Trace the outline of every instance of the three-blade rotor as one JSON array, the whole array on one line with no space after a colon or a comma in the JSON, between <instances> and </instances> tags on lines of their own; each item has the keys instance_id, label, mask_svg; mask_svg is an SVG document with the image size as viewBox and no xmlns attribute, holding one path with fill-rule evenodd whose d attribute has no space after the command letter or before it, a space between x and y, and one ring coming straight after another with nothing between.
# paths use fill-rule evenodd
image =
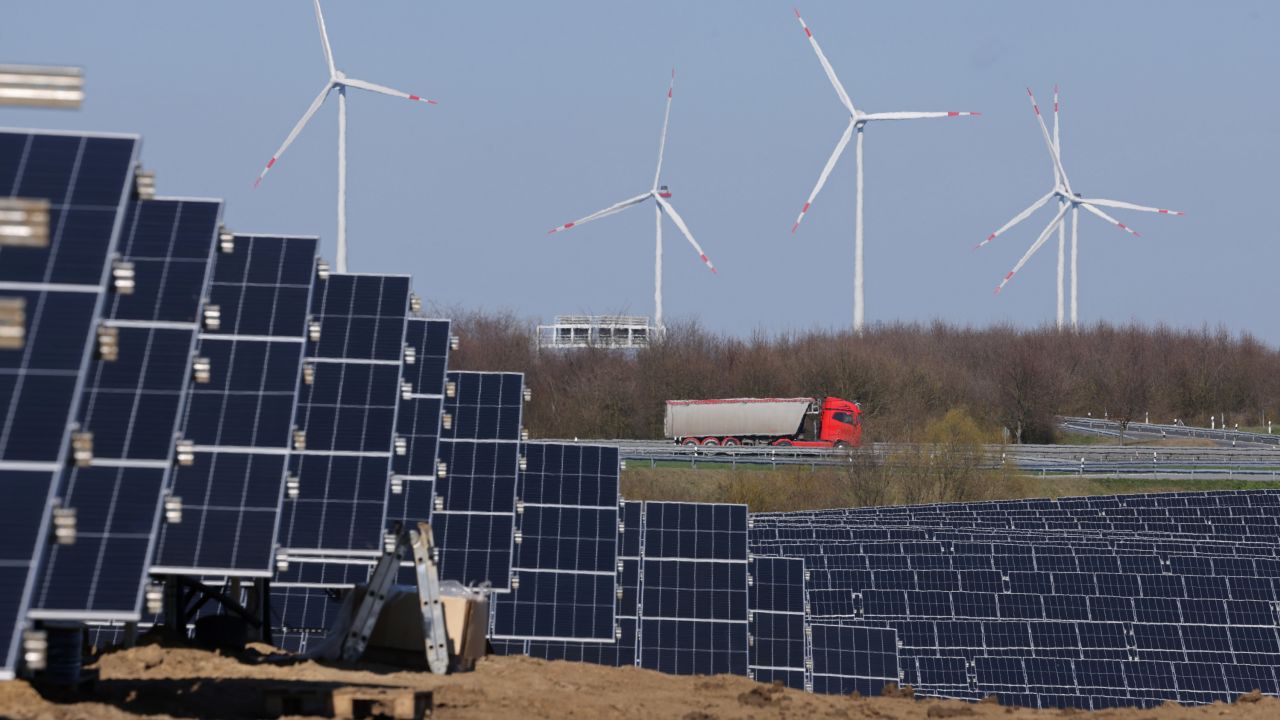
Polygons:
<instances>
[{"instance_id":1,"label":"three-blade rotor","mask_svg":"<svg viewBox=\"0 0 1280 720\"><path fill-rule=\"evenodd\" d=\"M849 114L849 122L823 168L816 183L793 224L792 230L794 234L823 187L848 144L855 130L859 130L869 122L887 120L902 120L972 116L979 116L978 112L947 111L935 112L917 112L913 111L899 112L865 113L857 109L835 72L833 67L818 43L814 35L796 8L795 14L808 40L839 100Z\"/></svg>"},{"instance_id":2,"label":"three-blade rotor","mask_svg":"<svg viewBox=\"0 0 1280 720\"><path fill-rule=\"evenodd\" d=\"M685 222L664 195L664 189L659 186L673 94L675 71L673 68L669 86L658 154L657 166L652 187L649 191L615 204L584 217L549 229L548 234L554 234L614 214L652 198L656 203L659 211L671 220L680 231L705 265L714 273L718 272L713 264L694 237Z\"/></svg>"},{"instance_id":3,"label":"three-blade rotor","mask_svg":"<svg viewBox=\"0 0 1280 720\"><path fill-rule=\"evenodd\" d=\"M1050 234L1063 223L1066 210L1070 208L1081 208L1136 237L1140 235L1137 231L1101 210L1098 206L1171 215L1184 215L1183 212L1139 205L1122 201L1083 197L1074 192L1062 163L1058 117L1059 110L1058 89L1055 85L1054 92L1054 128L1051 136L1032 90L1028 88L1027 93L1040 130L1049 152L1054 174L1054 187L1045 195L1020 212L1004 225L974 247L982 247L1023 221L1056 196L1061 206L1059 211L1013 268L1001 281L995 291L997 295L1039 248L1043 246Z\"/></svg>"},{"instance_id":4,"label":"three-blade rotor","mask_svg":"<svg viewBox=\"0 0 1280 720\"><path fill-rule=\"evenodd\" d=\"M326 64L329 74L329 80L287 136L282 144L269 160L255 182L255 188L279 160L325 101L332 90L350 87L418 102L437 105L437 101L377 84L349 77L336 68L319 0L314 0L314 8Z\"/></svg>"}]
</instances>

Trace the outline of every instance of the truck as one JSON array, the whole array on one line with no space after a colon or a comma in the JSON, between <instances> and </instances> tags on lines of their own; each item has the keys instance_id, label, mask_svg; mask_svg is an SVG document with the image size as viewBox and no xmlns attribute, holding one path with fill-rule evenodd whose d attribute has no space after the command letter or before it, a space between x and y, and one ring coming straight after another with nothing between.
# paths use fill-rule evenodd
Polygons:
<instances>
[{"instance_id":1,"label":"truck","mask_svg":"<svg viewBox=\"0 0 1280 720\"><path fill-rule=\"evenodd\" d=\"M861 409L858 403L834 397L800 397L796 398L749 398L682 400L667 400L664 421L664 436L678 444L688 446L721 447L770 445L777 446L853 448L860 445L862 432Z\"/></svg>"}]
</instances>

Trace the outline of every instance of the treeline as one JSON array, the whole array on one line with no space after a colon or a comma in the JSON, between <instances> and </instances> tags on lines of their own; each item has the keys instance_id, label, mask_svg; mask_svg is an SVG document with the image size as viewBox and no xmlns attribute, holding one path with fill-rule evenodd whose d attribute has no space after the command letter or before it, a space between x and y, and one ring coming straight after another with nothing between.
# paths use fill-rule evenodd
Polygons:
<instances>
[{"instance_id":1,"label":"treeline","mask_svg":"<svg viewBox=\"0 0 1280 720\"><path fill-rule=\"evenodd\" d=\"M977 329L947 325L890 324L874 326L863 333L814 331L743 339L712 333L689 321L669 326L665 339L644 350L627 352L596 349L538 351L532 335L533 322L510 313L449 312L462 343L450 362L454 369L523 371L535 394L524 421L535 438L656 438L660 436L665 399L692 398L833 395L862 403L868 440L920 440L929 424L953 409L963 409L990 441L1053 442L1055 415L1090 415L1126 421L1170 422L1177 418L1190 425L1208 425L1211 415L1242 427L1261 425L1280 414L1280 352L1248 335L1233 335L1223 330L1181 330L1164 327L1097 325L1072 333L1049 328L1021 330L1006 326Z\"/></svg>"}]
</instances>

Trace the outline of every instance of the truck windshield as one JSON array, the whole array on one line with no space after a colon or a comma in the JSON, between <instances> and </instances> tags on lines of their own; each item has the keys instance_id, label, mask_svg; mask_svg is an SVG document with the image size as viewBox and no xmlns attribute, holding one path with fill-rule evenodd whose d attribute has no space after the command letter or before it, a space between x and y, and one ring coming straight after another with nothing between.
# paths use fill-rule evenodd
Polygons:
<instances>
[{"instance_id":1,"label":"truck windshield","mask_svg":"<svg viewBox=\"0 0 1280 720\"><path fill-rule=\"evenodd\" d=\"M843 412L836 412L831 415L832 419L843 423L851 425L855 423L853 416L849 413Z\"/></svg>"}]
</instances>

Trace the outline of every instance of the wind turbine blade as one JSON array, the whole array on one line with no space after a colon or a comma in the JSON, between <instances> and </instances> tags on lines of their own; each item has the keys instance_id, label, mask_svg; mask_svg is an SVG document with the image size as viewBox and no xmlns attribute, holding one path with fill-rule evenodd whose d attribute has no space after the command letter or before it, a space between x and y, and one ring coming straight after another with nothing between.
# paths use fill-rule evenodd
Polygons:
<instances>
[{"instance_id":1,"label":"wind turbine blade","mask_svg":"<svg viewBox=\"0 0 1280 720\"><path fill-rule=\"evenodd\" d=\"M1059 158L1061 157L1061 149L1059 123L1059 87L1055 83L1054 88L1053 110L1054 114L1053 121L1053 142L1055 151ZM1058 165L1056 162L1054 166L1055 183L1059 182L1058 175Z\"/></svg>"},{"instance_id":2,"label":"wind turbine blade","mask_svg":"<svg viewBox=\"0 0 1280 720\"><path fill-rule=\"evenodd\" d=\"M854 130L857 121L851 118L849 123L823 169L813 190L801 210L792 228L792 233L795 233L799 225L810 208L812 203L824 185L838 160L848 143Z\"/></svg>"},{"instance_id":3,"label":"wind turbine blade","mask_svg":"<svg viewBox=\"0 0 1280 720\"><path fill-rule=\"evenodd\" d=\"M1106 221L1131 234L1136 237L1140 237L1140 233L1117 220L1088 202L1082 201L1078 203L1087 210Z\"/></svg>"},{"instance_id":4,"label":"wind turbine blade","mask_svg":"<svg viewBox=\"0 0 1280 720\"><path fill-rule=\"evenodd\" d=\"M986 239L975 246L975 249L984 246L1019 223L1026 219L1038 209L1046 204L1054 195L1054 191L1051 191L1018 214L999 229L989 235Z\"/></svg>"},{"instance_id":5,"label":"wind turbine blade","mask_svg":"<svg viewBox=\"0 0 1280 720\"><path fill-rule=\"evenodd\" d=\"M373 83L352 78L345 78L341 82L347 86L354 87L377 93L410 100L434 105L439 103L435 100L426 98Z\"/></svg>"},{"instance_id":6,"label":"wind turbine blade","mask_svg":"<svg viewBox=\"0 0 1280 720\"><path fill-rule=\"evenodd\" d=\"M623 201L578 220L572 221L556 227L548 231L548 235L561 231L569 229L579 225L617 213L626 208L637 204L656 194L650 191Z\"/></svg>"},{"instance_id":7,"label":"wind turbine blade","mask_svg":"<svg viewBox=\"0 0 1280 720\"><path fill-rule=\"evenodd\" d=\"M654 197L662 208L686 238L691 245L698 254L700 258L713 273L718 273L714 265L694 238L683 220L670 203L660 196L655 194Z\"/></svg>"},{"instance_id":8,"label":"wind turbine blade","mask_svg":"<svg viewBox=\"0 0 1280 720\"><path fill-rule=\"evenodd\" d=\"M1057 152L1055 144L1050 135L1033 93L1028 86L1027 92L1043 136L1051 156L1056 173L1055 178L1060 177L1064 184L1069 184L1065 170L1064 170Z\"/></svg>"},{"instance_id":9,"label":"wind turbine blade","mask_svg":"<svg viewBox=\"0 0 1280 720\"><path fill-rule=\"evenodd\" d=\"M835 73L833 68L818 44L815 38L797 9L793 9L797 18L805 32L808 39L841 102L851 115L856 115L857 111Z\"/></svg>"},{"instance_id":10,"label":"wind turbine blade","mask_svg":"<svg viewBox=\"0 0 1280 720\"><path fill-rule=\"evenodd\" d=\"M1127 202L1095 198L1082 198L1081 202L1108 207L1179 216L1185 215L1185 212L1179 211L1138 205Z\"/></svg>"},{"instance_id":11,"label":"wind turbine blade","mask_svg":"<svg viewBox=\"0 0 1280 720\"><path fill-rule=\"evenodd\" d=\"M293 128L277 151L273 155L260 174L254 184L255 189L262 180L291 144L323 103L333 86L330 82L322 90L313 101L302 117Z\"/></svg>"},{"instance_id":12,"label":"wind turbine blade","mask_svg":"<svg viewBox=\"0 0 1280 720\"><path fill-rule=\"evenodd\" d=\"M1064 203L1051 221L1045 228L1037 239L1030 247L1013 268L1003 279L995 290L995 294L999 294L1003 288L1011 279L1026 263L1030 258L1046 241L1052 234L1058 224L1062 222L1067 210L1071 207L1071 203Z\"/></svg>"},{"instance_id":13,"label":"wind turbine blade","mask_svg":"<svg viewBox=\"0 0 1280 720\"><path fill-rule=\"evenodd\" d=\"M901 112L891 112L871 113L860 116L861 120L901 120L950 117L981 116L981 112L959 111L927 112L903 111Z\"/></svg>"},{"instance_id":14,"label":"wind turbine blade","mask_svg":"<svg viewBox=\"0 0 1280 720\"><path fill-rule=\"evenodd\" d=\"M671 79L669 87L663 125L660 139L660 143L657 166L653 184L653 189L656 191L659 185L659 179L662 166L672 100L675 74L675 70L673 66L671 75Z\"/></svg>"},{"instance_id":15,"label":"wind turbine blade","mask_svg":"<svg viewBox=\"0 0 1280 720\"><path fill-rule=\"evenodd\" d=\"M323 49L327 66L331 77L335 75L335 66L324 20L319 0L314 0L314 6L316 18L321 37Z\"/></svg>"}]
</instances>

